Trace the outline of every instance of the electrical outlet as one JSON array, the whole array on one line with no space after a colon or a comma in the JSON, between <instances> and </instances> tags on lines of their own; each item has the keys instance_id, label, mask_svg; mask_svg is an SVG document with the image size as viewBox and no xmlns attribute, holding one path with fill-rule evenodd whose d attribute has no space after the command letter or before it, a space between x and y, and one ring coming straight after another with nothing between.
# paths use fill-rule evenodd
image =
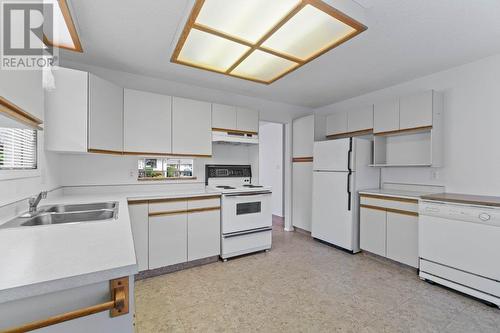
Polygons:
<instances>
[{"instance_id":1,"label":"electrical outlet","mask_svg":"<svg viewBox=\"0 0 500 333\"><path fill-rule=\"evenodd\" d=\"M135 170L130 170L129 175L130 178L134 178L135 174Z\"/></svg>"},{"instance_id":2,"label":"electrical outlet","mask_svg":"<svg viewBox=\"0 0 500 333\"><path fill-rule=\"evenodd\" d=\"M431 179L434 180L438 180L440 176L440 174L438 170L432 170L431 173Z\"/></svg>"}]
</instances>

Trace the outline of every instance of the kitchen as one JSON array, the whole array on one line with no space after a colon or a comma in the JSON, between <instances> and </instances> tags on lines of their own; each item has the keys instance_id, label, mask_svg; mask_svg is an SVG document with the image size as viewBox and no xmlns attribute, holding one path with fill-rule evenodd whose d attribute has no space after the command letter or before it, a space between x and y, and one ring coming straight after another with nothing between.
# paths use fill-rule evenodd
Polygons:
<instances>
[{"instance_id":1,"label":"kitchen","mask_svg":"<svg viewBox=\"0 0 500 333\"><path fill-rule=\"evenodd\" d=\"M498 122L500 59L498 5L492 1L481 5L452 1L414 3L410 1L298 1L284 1L268 7L260 26L239 25L247 35L241 45L276 56L279 38L250 47L273 18L273 10L313 16L304 9L332 7L357 22L350 39L314 59L303 60L285 76L268 78L272 70L259 72L264 78L251 81L250 66L238 72L230 57L246 52L244 48L210 66L195 65L208 59L187 37L183 49L178 43L192 31L208 33L214 29L238 36L214 9L236 10L237 4L221 1L123 2L121 8L107 2L69 0L52 3L70 16L78 38L71 50L54 47L60 57L59 66L46 70L0 70L2 161L0 167L0 330L61 332L68 331L122 332L197 331L497 331L500 326L498 252L498 198L500 157L494 135ZM263 174L277 166L262 164L260 150L275 143L260 137L262 121L283 124L281 189L262 182ZM282 225L271 224L271 196L282 190ZM228 75L193 67L234 66ZM16 161L16 143L32 151ZM25 128L23 140L8 146L21 132ZM196 24L190 27L188 18L198 13ZM182 57L193 57L188 67ZM292 61L300 55L283 58Z\"/></svg>"}]
</instances>

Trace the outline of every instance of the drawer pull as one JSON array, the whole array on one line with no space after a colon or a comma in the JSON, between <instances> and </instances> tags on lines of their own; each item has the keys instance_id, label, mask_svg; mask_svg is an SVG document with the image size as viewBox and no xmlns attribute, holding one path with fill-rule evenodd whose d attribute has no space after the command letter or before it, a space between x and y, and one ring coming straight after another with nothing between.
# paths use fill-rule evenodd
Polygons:
<instances>
[{"instance_id":1,"label":"drawer pull","mask_svg":"<svg viewBox=\"0 0 500 333\"><path fill-rule=\"evenodd\" d=\"M0 331L2 333L18 333L31 331L45 327L55 325L67 321L109 310L110 312L110 317L114 317L123 315L129 313L129 284L128 277L124 277L110 281L110 291L112 300L99 304L80 309L57 315L44 319L32 322L16 327Z\"/></svg>"}]
</instances>

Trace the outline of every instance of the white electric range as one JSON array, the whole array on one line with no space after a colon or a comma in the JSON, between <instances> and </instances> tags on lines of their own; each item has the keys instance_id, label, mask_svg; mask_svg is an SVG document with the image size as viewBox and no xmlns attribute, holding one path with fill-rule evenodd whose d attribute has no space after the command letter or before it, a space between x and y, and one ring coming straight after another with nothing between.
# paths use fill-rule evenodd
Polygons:
<instances>
[{"instance_id":1,"label":"white electric range","mask_svg":"<svg viewBox=\"0 0 500 333\"><path fill-rule=\"evenodd\" d=\"M221 239L221 257L224 261L228 258L245 254L270 249L272 244L272 195L271 188L258 185L252 183L251 165L206 165L205 172L205 181L208 188L222 192Z\"/></svg>"}]
</instances>

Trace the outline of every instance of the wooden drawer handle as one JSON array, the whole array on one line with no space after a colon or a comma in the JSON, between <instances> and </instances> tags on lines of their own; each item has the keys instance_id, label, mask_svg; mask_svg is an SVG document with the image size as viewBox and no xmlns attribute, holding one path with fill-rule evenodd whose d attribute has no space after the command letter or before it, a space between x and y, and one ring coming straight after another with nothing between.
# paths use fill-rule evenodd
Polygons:
<instances>
[{"instance_id":1,"label":"wooden drawer handle","mask_svg":"<svg viewBox=\"0 0 500 333\"><path fill-rule=\"evenodd\" d=\"M190 213L197 213L201 212L210 211L220 210L220 206L219 206L214 207L196 208L183 210L165 211L155 212L149 213L149 217L162 216L174 215Z\"/></svg>"},{"instance_id":2,"label":"wooden drawer handle","mask_svg":"<svg viewBox=\"0 0 500 333\"><path fill-rule=\"evenodd\" d=\"M416 212L414 212L396 209L384 207L375 206L362 204L361 203L360 207L363 208L382 211L388 212L405 215L418 217L420 215Z\"/></svg>"},{"instance_id":3,"label":"wooden drawer handle","mask_svg":"<svg viewBox=\"0 0 500 333\"><path fill-rule=\"evenodd\" d=\"M16 327L0 331L2 333L18 333L31 331L45 327L55 325L67 321L109 310L110 312L110 317L114 317L123 315L129 313L129 284L128 277L124 277L110 281L110 291L112 300L103 303L80 309L57 315L44 319L35 321Z\"/></svg>"}]
</instances>

